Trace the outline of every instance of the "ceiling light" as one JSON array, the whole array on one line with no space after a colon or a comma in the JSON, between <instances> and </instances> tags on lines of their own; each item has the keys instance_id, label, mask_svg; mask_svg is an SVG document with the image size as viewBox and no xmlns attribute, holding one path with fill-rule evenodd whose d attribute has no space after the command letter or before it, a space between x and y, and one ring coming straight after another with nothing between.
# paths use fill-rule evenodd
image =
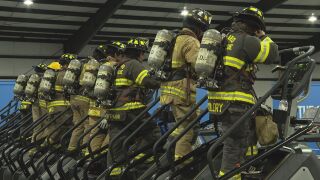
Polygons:
<instances>
[{"instance_id":1,"label":"ceiling light","mask_svg":"<svg viewBox=\"0 0 320 180\"><path fill-rule=\"evenodd\" d=\"M32 5L33 3L33 1L31 0L24 0L24 4L28 6Z\"/></svg>"},{"instance_id":2,"label":"ceiling light","mask_svg":"<svg viewBox=\"0 0 320 180\"><path fill-rule=\"evenodd\" d=\"M308 19L308 21L313 22L317 21L317 17L312 13L312 14Z\"/></svg>"},{"instance_id":3,"label":"ceiling light","mask_svg":"<svg viewBox=\"0 0 320 180\"><path fill-rule=\"evenodd\" d=\"M184 8L181 12L182 17L183 16L187 16L189 12L186 7L185 5Z\"/></svg>"}]
</instances>

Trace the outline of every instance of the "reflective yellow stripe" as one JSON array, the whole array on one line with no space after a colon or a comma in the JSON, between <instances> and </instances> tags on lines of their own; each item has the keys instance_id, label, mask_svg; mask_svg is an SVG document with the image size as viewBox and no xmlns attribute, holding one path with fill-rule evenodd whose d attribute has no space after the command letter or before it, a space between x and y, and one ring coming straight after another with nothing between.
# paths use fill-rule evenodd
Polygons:
<instances>
[{"instance_id":1,"label":"reflective yellow stripe","mask_svg":"<svg viewBox=\"0 0 320 180\"><path fill-rule=\"evenodd\" d=\"M237 174L235 175L231 178L228 179L230 180L241 180L241 174ZM220 171L218 177L221 177L225 175L226 174L222 171Z\"/></svg>"},{"instance_id":2,"label":"reflective yellow stripe","mask_svg":"<svg viewBox=\"0 0 320 180\"><path fill-rule=\"evenodd\" d=\"M112 176L116 176L121 174L122 172L122 168L120 167L116 167L118 168L115 168L111 171L110 175Z\"/></svg>"},{"instance_id":3,"label":"reflective yellow stripe","mask_svg":"<svg viewBox=\"0 0 320 180\"><path fill-rule=\"evenodd\" d=\"M230 66L238 69L241 69L244 64L245 64L245 61L239 59L235 57L229 56L225 56L223 57L224 61L224 65Z\"/></svg>"},{"instance_id":4,"label":"reflective yellow stripe","mask_svg":"<svg viewBox=\"0 0 320 180\"><path fill-rule=\"evenodd\" d=\"M88 112L89 117L90 116L97 117L101 117L101 110L97 108L90 108Z\"/></svg>"},{"instance_id":5,"label":"reflective yellow stripe","mask_svg":"<svg viewBox=\"0 0 320 180\"><path fill-rule=\"evenodd\" d=\"M153 156L149 158L145 161L148 163L149 163L154 161L154 157Z\"/></svg>"},{"instance_id":6,"label":"reflective yellow stripe","mask_svg":"<svg viewBox=\"0 0 320 180\"><path fill-rule=\"evenodd\" d=\"M21 104L26 105L31 105L32 103L28 101L22 101Z\"/></svg>"},{"instance_id":7,"label":"reflective yellow stripe","mask_svg":"<svg viewBox=\"0 0 320 180\"><path fill-rule=\"evenodd\" d=\"M63 87L59 85L55 85L55 91L62 92L63 91Z\"/></svg>"},{"instance_id":8,"label":"reflective yellow stripe","mask_svg":"<svg viewBox=\"0 0 320 180\"><path fill-rule=\"evenodd\" d=\"M273 42L269 37L267 37L262 41L260 43L260 47L261 45L260 51L258 55L254 60L253 62L258 63L264 63L266 60L269 54L270 48L270 43Z\"/></svg>"},{"instance_id":9,"label":"reflective yellow stripe","mask_svg":"<svg viewBox=\"0 0 320 180\"><path fill-rule=\"evenodd\" d=\"M138 160L144 157L146 155L143 153L141 153L134 157L135 160Z\"/></svg>"},{"instance_id":10,"label":"reflective yellow stripe","mask_svg":"<svg viewBox=\"0 0 320 180\"><path fill-rule=\"evenodd\" d=\"M133 81L130 80L125 78L117 78L115 81L115 85L118 86L129 86L133 84Z\"/></svg>"},{"instance_id":11,"label":"reflective yellow stripe","mask_svg":"<svg viewBox=\"0 0 320 180\"><path fill-rule=\"evenodd\" d=\"M120 107L110 109L113 110L129 110L141 108L145 107L145 105L140 102L131 102L127 103Z\"/></svg>"},{"instance_id":12,"label":"reflective yellow stripe","mask_svg":"<svg viewBox=\"0 0 320 180\"><path fill-rule=\"evenodd\" d=\"M24 110L29 108L32 103L28 101L22 101L19 108L20 110Z\"/></svg>"},{"instance_id":13,"label":"reflective yellow stripe","mask_svg":"<svg viewBox=\"0 0 320 180\"><path fill-rule=\"evenodd\" d=\"M176 128L172 133L172 136L178 136L183 130L183 128L178 128L180 127Z\"/></svg>"},{"instance_id":14,"label":"reflective yellow stripe","mask_svg":"<svg viewBox=\"0 0 320 180\"><path fill-rule=\"evenodd\" d=\"M144 157L146 155L143 153L141 153L134 157L135 160L138 160ZM144 161L148 163L153 161L154 159L154 157L150 157Z\"/></svg>"},{"instance_id":15,"label":"reflective yellow stripe","mask_svg":"<svg viewBox=\"0 0 320 180\"><path fill-rule=\"evenodd\" d=\"M68 101L60 100L56 100L58 101L53 101L48 103L48 108L59 106L69 106L70 104L70 102Z\"/></svg>"},{"instance_id":16,"label":"reflective yellow stripe","mask_svg":"<svg viewBox=\"0 0 320 180\"><path fill-rule=\"evenodd\" d=\"M253 96L253 95L242 92L237 91L231 92L215 92L209 91L208 99L211 100L218 100L235 101L241 101L246 102L251 104L255 104L256 99Z\"/></svg>"},{"instance_id":17,"label":"reflective yellow stripe","mask_svg":"<svg viewBox=\"0 0 320 180\"><path fill-rule=\"evenodd\" d=\"M246 154L246 156L254 156L258 154L258 150L257 146L252 146L248 147Z\"/></svg>"},{"instance_id":18,"label":"reflective yellow stripe","mask_svg":"<svg viewBox=\"0 0 320 180\"><path fill-rule=\"evenodd\" d=\"M148 70L142 70L144 71L140 72L135 81L136 84L141 85L143 80L148 74Z\"/></svg>"},{"instance_id":19,"label":"reflective yellow stripe","mask_svg":"<svg viewBox=\"0 0 320 180\"><path fill-rule=\"evenodd\" d=\"M193 161L193 157L189 157L191 158L185 160L184 162L183 160L183 164L187 164ZM182 156L175 154L175 160L178 160L183 157L184 156Z\"/></svg>"},{"instance_id":20,"label":"reflective yellow stripe","mask_svg":"<svg viewBox=\"0 0 320 180\"><path fill-rule=\"evenodd\" d=\"M171 94L179 97L183 99L186 99L185 95L177 93L177 92L170 90L163 90L165 89L161 90L161 93L164 94Z\"/></svg>"},{"instance_id":21,"label":"reflective yellow stripe","mask_svg":"<svg viewBox=\"0 0 320 180\"><path fill-rule=\"evenodd\" d=\"M108 148L104 150L99 154L107 154L109 150Z\"/></svg>"},{"instance_id":22,"label":"reflective yellow stripe","mask_svg":"<svg viewBox=\"0 0 320 180\"><path fill-rule=\"evenodd\" d=\"M161 94L171 94L179 97L183 99L186 99L186 95L187 96L185 91L174 87L168 86L161 86ZM193 93L191 93L191 97L195 97L195 94Z\"/></svg>"},{"instance_id":23,"label":"reflective yellow stripe","mask_svg":"<svg viewBox=\"0 0 320 180\"><path fill-rule=\"evenodd\" d=\"M87 97L78 95L77 94L74 98L74 99L87 102L89 103L91 99Z\"/></svg>"},{"instance_id":24,"label":"reflective yellow stripe","mask_svg":"<svg viewBox=\"0 0 320 180\"><path fill-rule=\"evenodd\" d=\"M30 107L27 105L20 105L19 109L22 110L28 109Z\"/></svg>"},{"instance_id":25,"label":"reflective yellow stripe","mask_svg":"<svg viewBox=\"0 0 320 180\"><path fill-rule=\"evenodd\" d=\"M179 60L172 60L172 68L178 68L183 66L184 64L184 62Z\"/></svg>"},{"instance_id":26,"label":"reflective yellow stripe","mask_svg":"<svg viewBox=\"0 0 320 180\"><path fill-rule=\"evenodd\" d=\"M43 100L39 100L39 106L43 108L46 108L47 106L47 102Z\"/></svg>"}]
</instances>

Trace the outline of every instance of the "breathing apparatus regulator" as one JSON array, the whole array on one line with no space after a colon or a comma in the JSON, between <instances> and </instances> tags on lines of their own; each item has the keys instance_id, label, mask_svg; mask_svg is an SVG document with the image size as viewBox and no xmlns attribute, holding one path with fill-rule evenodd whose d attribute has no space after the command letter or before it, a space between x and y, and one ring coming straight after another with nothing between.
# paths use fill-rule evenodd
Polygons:
<instances>
[{"instance_id":1,"label":"breathing apparatus regulator","mask_svg":"<svg viewBox=\"0 0 320 180\"><path fill-rule=\"evenodd\" d=\"M163 29L163 30L158 31L157 35L156 36L148 58L148 65L151 67L150 74L161 80L163 80L167 79L167 77L166 72L168 68L165 66L167 65L166 61L171 61L170 52L174 38L176 37L176 34L168 30Z\"/></svg>"},{"instance_id":2,"label":"breathing apparatus regulator","mask_svg":"<svg viewBox=\"0 0 320 180\"><path fill-rule=\"evenodd\" d=\"M28 76L23 74L21 76L20 74L17 78L16 83L15 82L13 93L14 91L15 97L16 97L21 100L23 97L25 88L27 84L28 78Z\"/></svg>"},{"instance_id":3,"label":"breathing apparatus regulator","mask_svg":"<svg viewBox=\"0 0 320 180\"><path fill-rule=\"evenodd\" d=\"M47 69L44 74L39 86L39 91L41 97L42 95L42 99L48 100L52 100L53 99L54 91L54 86L57 74L53 69Z\"/></svg>"},{"instance_id":4,"label":"breathing apparatus regulator","mask_svg":"<svg viewBox=\"0 0 320 180\"><path fill-rule=\"evenodd\" d=\"M65 74L62 81L64 88L65 93L69 95L72 94L76 94L76 90L79 88L78 81L81 71L82 64L78 59L75 59L71 60L68 66Z\"/></svg>"},{"instance_id":5,"label":"breathing apparatus regulator","mask_svg":"<svg viewBox=\"0 0 320 180\"><path fill-rule=\"evenodd\" d=\"M37 94L37 90L39 86L41 79L41 77L37 74L32 74L29 79L26 86L25 91L24 90L27 99L28 101L33 102L35 101Z\"/></svg>"},{"instance_id":6,"label":"breathing apparatus regulator","mask_svg":"<svg viewBox=\"0 0 320 180\"><path fill-rule=\"evenodd\" d=\"M97 104L100 105L100 104L104 107L112 107L113 103L113 98L111 97L113 93L112 92L112 86L115 76L115 63L108 62L103 64L100 67L97 75L97 79L94 88L94 95L97 99Z\"/></svg>"},{"instance_id":7,"label":"breathing apparatus regulator","mask_svg":"<svg viewBox=\"0 0 320 180\"><path fill-rule=\"evenodd\" d=\"M220 32L214 29L210 29L205 32L201 41L200 49L198 55L195 66L195 70L198 76L197 86L199 87L203 87L209 89L214 89L218 88L218 83L215 76L215 72L217 68L218 61L221 55L222 50L221 43L223 38Z\"/></svg>"},{"instance_id":8,"label":"breathing apparatus regulator","mask_svg":"<svg viewBox=\"0 0 320 180\"><path fill-rule=\"evenodd\" d=\"M82 77L80 77L80 83L79 83L83 88L84 86L84 95L89 95L90 91L93 90L97 77L98 70L100 65L98 61L92 58L92 59L89 60L88 63L84 64L83 68L84 72Z\"/></svg>"}]
</instances>

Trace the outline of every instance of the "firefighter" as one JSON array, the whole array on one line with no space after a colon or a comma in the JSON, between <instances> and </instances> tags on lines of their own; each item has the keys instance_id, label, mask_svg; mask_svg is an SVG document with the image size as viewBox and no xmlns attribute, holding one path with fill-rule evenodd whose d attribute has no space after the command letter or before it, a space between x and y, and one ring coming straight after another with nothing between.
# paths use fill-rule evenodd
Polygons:
<instances>
[{"instance_id":1,"label":"firefighter","mask_svg":"<svg viewBox=\"0 0 320 180\"><path fill-rule=\"evenodd\" d=\"M178 123L184 116L195 104L196 86L195 82L191 77L193 73L200 46L200 40L204 32L208 29L211 22L212 16L209 12L201 9L194 9L184 18L182 31L178 35L176 39L171 57L171 69L169 72L168 80L161 83L161 92L160 101L161 105L169 104L175 119ZM192 151L192 142L194 139L195 134L193 128L177 142L175 152L175 158L177 159L182 157ZM172 137L178 135L192 120L196 118L196 113L193 113L179 128L172 133Z\"/></svg>"},{"instance_id":2,"label":"firefighter","mask_svg":"<svg viewBox=\"0 0 320 180\"><path fill-rule=\"evenodd\" d=\"M46 101L42 100L39 99L37 90L40 82L40 80L42 77L47 68L47 65L42 63L41 63L36 66L34 66L34 68L35 74L30 77L25 91L27 95L33 103L32 104L32 117L34 122L44 115L45 113L46 115ZM40 133L36 140L35 138L37 138L35 136L43 126L42 127L43 122L41 125L39 125L33 129L32 142L42 138L42 133ZM28 94L27 88L28 89L30 89ZM30 88L27 87L31 86L30 87ZM35 78L30 78L33 77Z\"/></svg>"},{"instance_id":3,"label":"firefighter","mask_svg":"<svg viewBox=\"0 0 320 180\"><path fill-rule=\"evenodd\" d=\"M30 113L32 110L32 101L27 98L25 92L28 80L30 76L29 76L22 74L21 76L20 74L16 80L14 87L14 98L19 100L20 102L19 110L20 112L20 116L21 120L27 120L29 119L25 119ZM28 121L28 123L20 128L20 132L22 132L24 131L27 126L28 128L29 123L31 123L31 121Z\"/></svg>"},{"instance_id":4,"label":"firefighter","mask_svg":"<svg viewBox=\"0 0 320 180\"><path fill-rule=\"evenodd\" d=\"M209 100L208 108L215 118L221 121L222 133L228 130L256 101L255 93L253 87L255 79L256 64L261 63L270 63L278 58L278 47L265 33L264 17L262 11L254 7L249 7L234 15L231 31L226 36L226 43L223 58L220 63L222 68L218 68L220 72L216 73L219 84L219 89L214 91L210 91L208 96ZM250 120L253 118L248 118L245 122L238 127L236 131L231 134L224 142L222 162L220 176L233 169L239 166L244 160L248 146L248 138L254 129L250 129ZM232 179L241 179L240 175L236 175Z\"/></svg>"},{"instance_id":5,"label":"firefighter","mask_svg":"<svg viewBox=\"0 0 320 180\"><path fill-rule=\"evenodd\" d=\"M54 123L52 124L47 128L46 129L44 133L48 136L52 133L53 133L51 137L46 141L50 143L50 144L59 142L59 141L61 137L72 125L72 121L69 121L69 119L72 115L72 111L70 109L70 104L69 100L65 99L64 92L63 94L62 80L66 71L67 68L70 61L76 58L76 56L72 54L64 54L60 57L59 62L60 66L61 64L61 68L57 71L54 83L53 84L51 96L47 106L48 111L49 115L49 121L50 121L54 120L57 115L61 112L65 110L67 110L60 118L56 119ZM59 128L58 127L58 126L63 123L63 126ZM54 65L57 66L59 65ZM41 89L41 84L40 87Z\"/></svg>"},{"instance_id":6,"label":"firefighter","mask_svg":"<svg viewBox=\"0 0 320 180\"><path fill-rule=\"evenodd\" d=\"M148 42L139 38L134 38L129 40L124 51L124 58L117 64L116 78L114 84L116 91L116 96L113 108L107 110L105 118L108 121L110 141L130 122L141 112L145 109L146 105L142 103L144 96L139 89L147 88L150 89L159 89L160 83L150 78L148 74L149 74L142 64L142 60L144 59L144 55L148 48ZM123 141L143 122L139 122L126 131L126 132L116 139L114 145L110 147L109 151L108 162L109 166L113 162L118 162L124 160L125 155L122 148ZM147 144L155 141L156 137L155 128L156 130L155 124L149 123L141 132L139 140L135 139L137 147L141 148ZM110 175L117 175L121 173L121 169L115 169ZM146 118L141 117L141 121Z\"/></svg>"},{"instance_id":7,"label":"firefighter","mask_svg":"<svg viewBox=\"0 0 320 180\"><path fill-rule=\"evenodd\" d=\"M85 91L83 87L77 83L76 93L70 97L71 108L73 112L73 124L75 125L88 115L89 108L93 101L92 97L84 92ZM72 151L76 149L79 137L88 129L91 127L89 117L88 120L87 120L75 129L72 133L68 148L69 151ZM93 50L93 55L92 57L96 60L101 63L105 61L106 59L106 48L104 45L100 45ZM83 139L82 144L84 144L88 142L90 138L90 134L87 134ZM80 78L83 77L85 71L83 66L83 70L81 71ZM84 154L88 153L86 152L88 151L84 150ZM88 61L84 62L82 63L87 63Z\"/></svg>"},{"instance_id":8,"label":"firefighter","mask_svg":"<svg viewBox=\"0 0 320 180\"><path fill-rule=\"evenodd\" d=\"M18 76L15 83L13 93L14 91L14 98L19 100L20 102L19 110L21 114L21 119L22 119L28 115L31 110L31 104L33 103L26 99L25 94L25 90L29 76L22 74Z\"/></svg>"},{"instance_id":9,"label":"firefighter","mask_svg":"<svg viewBox=\"0 0 320 180\"><path fill-rule=\"evenodd\" d=\"M47 103L48 104L46 99L44 99L38 91L39 85L35 87L37 88L35 92L36 93L35 100L34 98L35 103L32 104L32 111L33 121L35 121L45 114L48 113L47 107ZM44 73L46 69L51 69L55 71L57 71L61 69L61 65L57 62L54 61L47 66L44 64L40 64L35 67L35 71L42 79ZM40 129L47 125L48 121L49 120L44 120L43 122L33 129L32 140L32 142L39 140L46 137L45 131L39 132ZM36 152L36 148L34 148L29 151L29 155L31 156Z\"/></svg>"},{"instance_id":10,"label":"firefighter","mask_svg":"<svg viewBox=\"0 0 320 180\"><path fill-rule=\"evenodd\" d=\"M106 119L103 119L97 128L93 129L90 134L90 136L94 136L91 142L90 146L93 152L105 146L109 143L109 137L107 131L108 124ZM121 60L123 56L123 52L125 48L125 44L122 43L117 41L115 41L108 44L106 46L105 55L107 60L106 64L114 64L114 65ZM105 107L101 104L97 107L96 99L95 98L91 104L91 106L89 112L89 123L91 127L95 124L99 118L103 117L106 112L107 107Z\"/></svg>"}]
</instances>

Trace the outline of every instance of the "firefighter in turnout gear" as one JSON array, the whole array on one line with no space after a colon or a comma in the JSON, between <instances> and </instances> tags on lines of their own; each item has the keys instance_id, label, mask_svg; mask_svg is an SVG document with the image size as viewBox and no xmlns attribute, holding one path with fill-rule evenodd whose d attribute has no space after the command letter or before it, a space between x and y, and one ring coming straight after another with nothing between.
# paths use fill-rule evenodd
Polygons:
<instances>
[{"instance_id":1,"label":"firefighter in turnout gear","mask_svg":"<svg viewBox=\"0 0 320 180\"><path fill-rule=\"evenodd\" d=\"M144 95L143 93L143 89L157 89L160 87L160 83L150 78L148 71L142 64L142 60L144 59L144 54L148 49L148 42L139 38L134 38L129 40L126 46L123 59L117 64L116 77L114 84L116 92L116 100L112 108L107 110L105 117L108 120L110 141L130 122L141 112L145 109L146 106L143 102ZM121 148L123 141L143 122L139 122L132 127L126 132L116 139L115 143L111 146L109 150L108 162L109 166L112 162L118 162L124 160L125 156L123 149ZM135 138L135 146L141 148L150 143L154 143L157 137L156 130L156 125L150 122L141 132L144 133L139 134L139 138ZM119 169L115 169L110 175L117 175L120 173ZM141 117L141 121L146 118ZM131 152L135 150L130 150Z\"/></svg>"},{"instance_id":2,"label":"firefighter in turnout gear","mask_svg":"<svg viewBox=\"0 0 320 180\"><path fill-rule=\"evenodd\" d=\"M217 68L216 75L219 86L218 90L209 91L208 100L209 98L208 108L215 118L217 120L221 121L222 133L226 131L256 102L256 98L253 86L255 79L256 64L263 63L271 63L279 57L278 52L278 47L269 37L265 35L265 29L264 19L262 11L254 7L248 7L239 13L235 14L231 28L225 39L225 49L222 57L220 63L221 68ZM253 131L250 127L251 117L243 124L224 141L222 162L220 176L239 166L244 160L248 146L248 138ZM235 175L233 179L240 179L240 175Z\"/></svg>"},{"instance_id":3,"label":"firefighter in turnout gear","mask_svg":"<svg viewBox=\"0 0 320 180\"><path fill-rule=\"evenodd\" d=\"M47 112L46 108L47 104L45 100L39 99L38 92L38 88L42 77L47 68L46 64L41 63L33 67L35 72L35 73L31 75L29 79L25 90L26 96L26 98L32 102L32 116L33 122L37 121L38 119L47 113ZM43 132L39 132L40 129L45 126L47 121L45 119L44 121L33 129L33 132L31 142L41 139L45 137ZM32 148L29 152L30 157L32 155L36 152L36 148ZM35 136L39 133L39 135Z\"/></svg>"},{"instance_id":4,"label":"firefighter in turnout gear","mask_svg":"<svg viewBox=\"0 0 320 180\"><path fill-rule=\"evenodd\" d=\"M39 89L39 85L37 91L39 92L37 93L38 97L39 104L42 114L44 113L48 113L48 107L47 109L48 103L48 102L41 94L38 89ZM61 64L60 66L59 62L53 61L45 68L47 69L51 69L56 72L58 72L61 68ZM46 137L48 134L45 133L45 131L42 131L36 138L35 136L33 140L37 140ZM46 126L46 125L48 122L48 120L45 120L41 126L42 127ZM41 117L40 115L39 117ZM43 78L43 75L42 76Z\"/></svg>"},{"instance_id":5,"label":"firefighter in turnout gear","mask_svg":"<svg viewBox=\"0 0 320 180\"><path fill-rule=\"evenodd\" d=\"M23 118L30 112L31 108L31 104L33 103L27 100L26 101L25 94L25 90L29 76L22 74L18 76L15 83L13 91L14 93L14 98L19 100L20 102L19 111L20 109L21 114L21 118Z\"/></svg>"},{"instance_id":6,"label":"firefighter in turnout gear","mask_svg":"<svg viewBox=\"0 0 320 180\"><path fill-rule=\"evenodd\" d=\"M72 115L72 111L70 109L70 101L65 98L63 90L62 81L69 63L72 60L76 58L76 56L72 54L64 54L60 57L59 62L60 66L61 64L61 69L59 69L56 73L56 77L52 89L52 97L50 97L50 101L48 102L47 107L49 115L49 121L53 121L57 115L61 112L65 110L67 110L60 118L56 119L54 123L52 124L47 128L46 128L44 133L48 136L52 133L53 133L51 137L46 141L50 143L50 144L59 142L60 139L63 134L64 133L72 126L72 122L70 119ZM57 69L58 65L59 64L55 64L53 68ZM63 123L63 126L58 129L56 128Z\"/></svg>"},{"instance_id":7,"label":"firefighter in turnout gear","mask_svg":"<svg viewBox=\"0 0 320 180\"><path fill-rule=\"evenodd\" d=\"M196 61L200 46L200 40L204 32L208 29L211 22L212 16L209 12L201 9L194 9L184 18L182 31L177 35L171 57L171 67L168 80L161 83L161 94L160 99L161 105L169 104L175 119L177 122L181 120L186 113L192 108L195 103L196 89L196 83L191 77L194 71ZM192 144L195 134L192 128L188 133L179 140L176 145L175 154L176 160L192 151ZM196 113L193 113L179 128L172 133L173 136L178 135L192 120L196 118Z\"/></svg>"},{"instance_id":8,"label":"firefighter in turnout gear","mask_svg":"<svg viewBox=\"0 0 320 180\"><path fill-rule=\"evenodd\" d=\"M108 124L106 119L103 119L99 125L99 126L94 129L91 131L90 136L94 136L91 142L90 146L93 152L105 146L109 143L109 138L107 130ZM107 45L106 44L104 54L105 52L105 59L107 59L107 62L105 62L101 65L111 65L113 66L120 61L123 57L123 53L126 45L118 41L114 41ZM98 98L92 100L90 107L89 114L89 122L90 126L93 126L99 119L105 115L107 108L99 102L98 104L97 102Z\"/></svg>"},{"instance_id":9,"label":"firefighter in turnout gear","mask_svg":"<svg viewBox=\"0 0 320 180\"><path fill-rule=\"evenodd\" d=\"M42 100L38 98L38 91L37 91L40 81L40 80L42 77L47 68L47 65L42 63L34 67L35 74L31 75L33 78L30 77L26 88L25 93L26 91L26 95L32 102L33 100L32 107L32 115L33 121L36 121L37 120L45 114L47 113L46 109L46 105L47 105L45 100ZM36 140L35 133L36 135L43 126L44 126L45 122L42 123L42 124L34 128L33 132L32 141L34 141ZM39 139L43 138L42 133L36 138Z\"/></svg>"},{"instance_id":10,"label":"firefighter in turnout gear","mask_svg":"<svg viewBox=\"0 0 320 180\"><path fill-rule=\"evenodd\" d=\"M84 77L85 70L85 66L87 66L88 61L86 61L82 67L82 69L81 74L80 74L76 84L78 88L77 92L73 94L70 98L71 108L73 112L73 123L74 125L78 124L81 120L87 116L90 111L90 104L95 101L91 98L93 97L87 94L91 94L89 93L84 93L84 88L79 84L80 78ZM89 118L83 123L75 129L72 133L68 148L69 151L72 151L76 149L79 138L85 131L91 127L90 122L90 112L89 114ZM105 61L106 59L106 48L104 45L100 45L93 51L93 55L92 57L96 60L101 63ZM83 144L88 142L90 138L90 134L87 134L83 139L82 145ZM85 149L84 154L88 153Z\"/></svg>"}]
</instances>

